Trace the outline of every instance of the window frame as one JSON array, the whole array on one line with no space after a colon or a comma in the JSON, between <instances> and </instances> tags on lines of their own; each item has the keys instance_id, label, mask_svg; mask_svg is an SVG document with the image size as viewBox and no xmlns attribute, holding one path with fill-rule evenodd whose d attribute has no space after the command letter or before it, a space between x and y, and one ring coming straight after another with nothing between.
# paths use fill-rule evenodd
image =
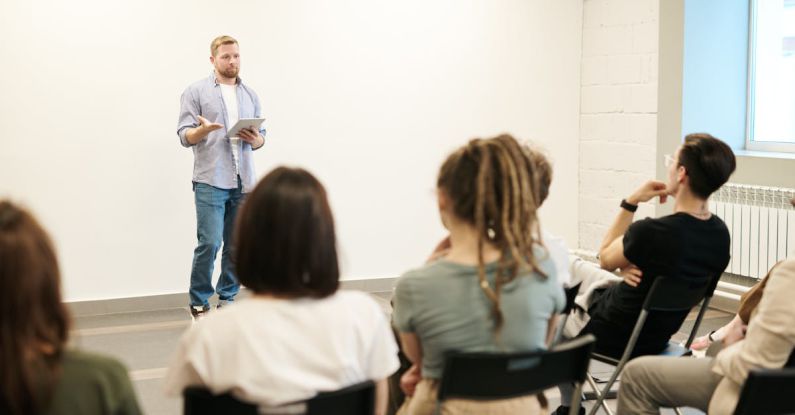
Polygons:
<instances>
[{"instance_id":1,"label":"window frame","mask_svg":"<svg viewBox=\"0 0 795 415\"><path fill-rule=\"evenodd\" d=\"M754 141L755 90L754 88L756 73L756 60L755 55L756 37L757 15L757 6L758 0L749 0L749 26L748 47L747 90L746 103L747 109L746 120L745 149L751 151L790 153L795 153L795 143L768 141Z\"/></svg>"}]
</instances>

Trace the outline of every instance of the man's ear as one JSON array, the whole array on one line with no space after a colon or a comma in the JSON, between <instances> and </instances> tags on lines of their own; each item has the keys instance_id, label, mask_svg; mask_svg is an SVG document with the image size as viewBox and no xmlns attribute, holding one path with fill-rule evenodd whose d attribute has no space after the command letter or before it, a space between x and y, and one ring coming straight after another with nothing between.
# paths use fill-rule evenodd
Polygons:
<instances>
[{"instance_id":1,"label":"man's ear","mask_svg":"<svg viewBox=\"0 0 795 415\"><path fill-rule=\"evenodd\" d=\"M437 188L436 192L437 194L437 198L438 206L440 211L446 211L450 203L449 198L446 193L441 189Z\"/></svg>"},{"instance_id":2,"label":"man's ear","mask_svg":"<svg viewBox=\"0 0 795 415\"><path fill-rule=\"evenodd\" d=\"M677 170L677 182L681 184L685 182L688 177L686 168L683 166L679 166Z\"/></svg>"}]
</instances>

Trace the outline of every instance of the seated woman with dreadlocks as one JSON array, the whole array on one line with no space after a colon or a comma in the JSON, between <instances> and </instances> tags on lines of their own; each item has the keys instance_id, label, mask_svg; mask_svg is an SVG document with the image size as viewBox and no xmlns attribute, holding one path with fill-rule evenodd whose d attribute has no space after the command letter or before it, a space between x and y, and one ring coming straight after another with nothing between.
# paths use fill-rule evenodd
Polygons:
<instances>
[{"instance_id":1,"label":"seated woman with dreadlocks","mask_svg":"<svg viewBox=\"0 0 795 415\"><path fill-rule=\"evenodd\" d=\"M393 318L405 353L413 365L400 382L407 397L399 414L431 414L434 409L445 353L452 351L470 352L531 351L544 349L552 319L566 305L562 289L556 280L555 265L539 243L539 227L536 216L534 165L522 148L511 136L503 135L495 138L473 140L449 156L441 168L437 181L438 203L442 222L449 231L451 247L445 256L403 275L398 281L395 292ZM444 402L443 412L455 413L541 413L541 405L535 396L486 402L452 399Z\"/></svg>"}]
</instances>

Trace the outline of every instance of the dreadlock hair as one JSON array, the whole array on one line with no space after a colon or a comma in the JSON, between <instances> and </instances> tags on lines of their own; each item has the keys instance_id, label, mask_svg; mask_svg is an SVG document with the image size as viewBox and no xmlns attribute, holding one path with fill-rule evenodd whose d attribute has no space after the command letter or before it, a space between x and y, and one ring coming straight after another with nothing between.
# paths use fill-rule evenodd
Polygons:
<instances>
[{"instance_id":1,"label":"dreadlock hair","mask_svg":"<svg viewBox=\"0 0 795 415\"><path fill-rule=\"evenodd\" d=\"M540 230L536 214L540 195L534 190L536 166L521 145L510 135L504 134L490 139L474 139L450 155L440 169L437 186L451 200L452 210L456 217L475 226L478 233L478 277L480 286L493 305L492 312L495 324L495 331L499 332L504 320L500 307L500 294L502 286L514 280L520 271L535 272L546 278L533 254L533 246L539 240ZM487 241L501 252L493 288L486 279L483 248Z\"/></svg>"}]
</instances>

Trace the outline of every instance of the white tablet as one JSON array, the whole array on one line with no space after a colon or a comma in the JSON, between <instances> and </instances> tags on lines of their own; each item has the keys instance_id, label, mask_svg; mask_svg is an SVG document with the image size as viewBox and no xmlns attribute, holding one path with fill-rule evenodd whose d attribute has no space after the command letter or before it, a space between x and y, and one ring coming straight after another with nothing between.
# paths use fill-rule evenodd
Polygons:
<instances>
[{"instance_id":1,"label":"white tablet","mask_svg":"<svg viewBox=\"0 0 795 415\"><path fill-rule=\"evenodd\" d=\"M253 129L259 131L261 125L265 118L243 118L239 119L235 125L227 131L226 138L234 137L238 135L241 129Z\"/></svg>"}]
</instances>

